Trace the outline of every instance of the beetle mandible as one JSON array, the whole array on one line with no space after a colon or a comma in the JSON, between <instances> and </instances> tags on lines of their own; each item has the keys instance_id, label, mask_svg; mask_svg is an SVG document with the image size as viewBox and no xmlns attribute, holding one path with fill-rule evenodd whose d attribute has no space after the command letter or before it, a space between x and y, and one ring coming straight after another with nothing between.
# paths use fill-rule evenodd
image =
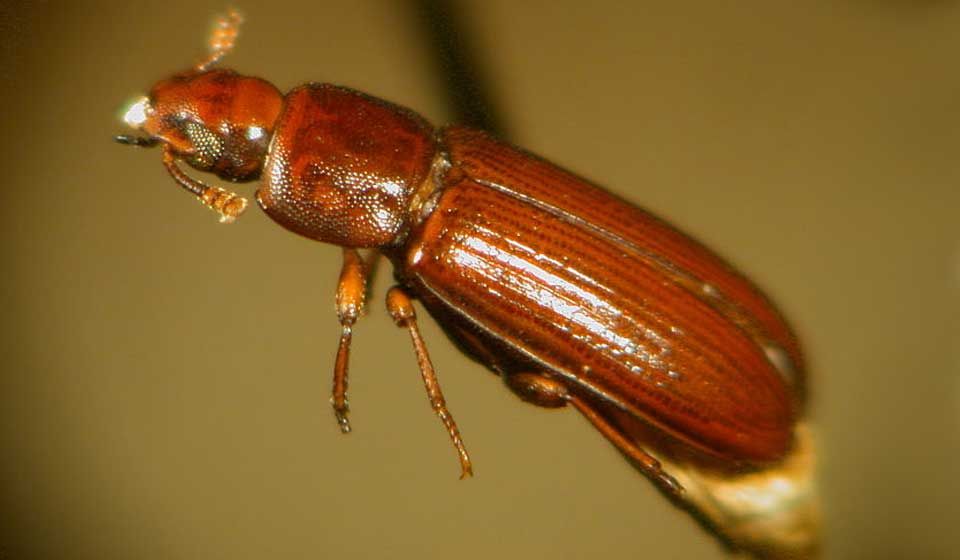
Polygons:
<instances>
[{"instance_id":1,"label":"beetle mandible","mask_svg":"<svg viewBox=\"0 0 960 560\"><path fill-rule=\"evenodd\" d=\"M144 136L117 136L119 143L145 147L160 145L164 166L176 182L230 223L246 209L246 199L192 178L177 165L179 161L233 182L260 181L255 200L271 219L296 234L343 247L343 262L335 301L341 332L335 360L332 405L341 430L348 433L347 371L352 329L364 306L368 264L358 250L371 248L391 260L398 284L387 293L387 309L397 324L409 332L428 396L457 450L463 478L473 469L453 416L448 411L417 324L412 299L418 299L466 353L498 374L521 399L545 407L573 406L663 491L678 497L683 489L647 450L654 448L704 464L741 470L776 464L789 452L803 396L804 361L795 335L776 308L752 283L710 250L651 214L542 159L497 140L482 131L459 126L434 127L413 111L344 87L311 82L283 94L269 82L215 66L234 46L241 17L234 12L220 19L209 41L210 54L195 66L158 83L128 109L123 120Z\"/></svg>"}]
</instances>

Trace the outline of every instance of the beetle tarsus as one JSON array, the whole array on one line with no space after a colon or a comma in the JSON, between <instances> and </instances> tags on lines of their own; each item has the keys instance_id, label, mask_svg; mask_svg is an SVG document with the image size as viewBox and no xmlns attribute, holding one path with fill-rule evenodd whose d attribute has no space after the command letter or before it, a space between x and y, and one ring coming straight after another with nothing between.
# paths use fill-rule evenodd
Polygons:
<instances>
[{"instance_id":1,"label":"beetle tarsus","mask_svg":"<svg viewBox=\"0 0 960 560\"><path fill-rule=\"evenodd\" d=\"M348 419L349 405L346 395L347 388L348 366L350 344L352 337L352 329L350 324L343 324L335 362L331 402L336 420L343 434L350 433L351 427Z\"/></svg>"},{"instance_id":2,"label":"beetle tarsus","mask_svg":"<svg viewBox=\"0 0 960 560\"><path fill-rule=\"evenodd\" d=\"M684 495L685 491L684 487L673 477L665 472L661 471L656 479L661 488L674 498L680 498Z\"/></svg>"},{"instance_id":3,"label":"beetle tarsus","mask_svg":"<svg viewBox=\"0 0 960 560\"><path fill-rule=\"evenodd\" d=\"M334 414L339 427L341 431L341 433L346 434L350 433L352 429L347 416L349 411L349 405L345 402L343 407L339 408L334 404Z\"/></svg>"}]
</instances>

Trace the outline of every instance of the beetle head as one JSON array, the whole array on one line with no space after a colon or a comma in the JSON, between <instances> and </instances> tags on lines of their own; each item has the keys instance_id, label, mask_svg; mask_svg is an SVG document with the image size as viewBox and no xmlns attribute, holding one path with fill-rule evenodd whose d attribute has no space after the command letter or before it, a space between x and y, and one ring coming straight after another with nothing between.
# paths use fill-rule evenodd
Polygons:
<instances>
[{"instance_id":1,"label":"beetle head","mask_svg":"<svg viewBox=\"0 0 960 560\"><path fill-rule=\"evenodd\" d=\"M146 137L117 137L119 142L144 146L160 143L169 147L173 154L198 170L212 172L221 178L233 181L248 181L259 176L275 122L281 110L282 95L273 85L259 78L242 76L230 70L214 69L200 71L192 70L161 81L154 85L148 96L139 98L126 109L123 119L128 125L142 132Z\"/></svg>"},{"instance_id":2,"label":"beetle head","mask_svg":"<svg viewBox=\"0 0 960 560\"><path fill-rule=\"evenodd\" d=\"M206 206L220 213L222 222L231 222L245 210L248 201L236 194L218 187L212 187L190 177L179 168L176 161L183 160L196 169L214 173L220 178L232 181L249 181L258 177L262 169L275 123L281 111L283 96L275 87L262 79L240 75L230 70L211 68L233 48L241 21L239 13L231 12L216 20L209 41L209 54L191 69L159 82L152 87L149 94L136 100L124 110L123 121L143 134L138 136L124 135L115 138L119 143L144 147L160 144L163 149L163 162L168 172L179 185L196 196Z\"/></svg>"}]
</instances>

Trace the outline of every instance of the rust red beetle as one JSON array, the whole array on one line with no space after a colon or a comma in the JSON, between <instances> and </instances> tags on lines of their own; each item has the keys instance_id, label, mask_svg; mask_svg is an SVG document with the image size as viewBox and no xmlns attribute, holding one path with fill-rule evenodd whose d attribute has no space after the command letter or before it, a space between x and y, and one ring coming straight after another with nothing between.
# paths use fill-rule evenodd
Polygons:
<instances>
[{"instance_id":1,"label":"rust red beetle","mask_svg":"<svg viewBox=\"0 0 960 560\"><path fill-rule=\"evenodd\" d=\"M125 121L144 135L116 137L123 144L162 147L164 165L174 180L230 222L246 208L245 198L196 181L179 168L178 161L236 183L260 179L256 202L276 223L302 236L343 247L343 264L335 302L342 330L335 362L332 404L341 429L348 433L347 371L352 328L363 309L368 266L358 250L373 249L392 261L398 284L387 293L387 308L398 325L409 331L430 400L459 453L463 477L473 472L456 424L445 406L410 300L418 299L467 354L495 371L521 399L545 407L573 406L660 488L677 497L684 489L648 450L672 459L738 472L768 468L789 455L803 400L804 361L796 337L779 312L752 283L710 250L651 214L542 159L497 140L481 131L454 125L436 129L414 112L345 87L310 82L284 94L266 81L214 66L233 46L240 18L232 13L218 22L209 56L189 70L159 82L126 112Z\"/></svg>"}]
</instances>

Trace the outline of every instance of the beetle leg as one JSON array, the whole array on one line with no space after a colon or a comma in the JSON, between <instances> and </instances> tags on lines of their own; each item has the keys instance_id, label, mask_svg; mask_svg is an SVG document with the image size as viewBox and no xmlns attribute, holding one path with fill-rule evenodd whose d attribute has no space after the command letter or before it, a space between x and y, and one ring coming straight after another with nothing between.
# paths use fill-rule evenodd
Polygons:
<instances>
[{"instance_id":1,"label":"beetle leg","mask_svg":"<svg viewBox=\"0 0 960 560\"><path fill-rule=\"evenodd\" d=\"M570 396L570 403L581 412L594 427L599 431L616 447L631 460L631 462L668 494L673 497L680 498L684 492L683 486L673 477L663 470L660 462L640 447L631 439L627 437L603 416L596 411L584 400L576 396Z\"/></svg>"},{"instance_id":2,"label":"beetle leg","mask_svg":"<svg viewBox=\"0 0 960 560\"><path fill-rule=\"evenodd\" d=\"M504 380L508 387L524 401L539 406L553 408L564 406L569 403L578 410L615 446L623 453L645 474L670 495L679 497L683 492L683 487L671 476L663 471L660 463L619 430L585 400L570 392L564 383L540 373L505 373Z\"/></svg>"},{"instance_id":3,"label":"beetle leg","mask_svg":"<svg viewBox=\"0 0 960 560\"><path fill-rule=\"evenodd\" d=\"M559 408L567 405L570 399L570 394L565 384L539 373L519 372L521 373L504 373L503 378L506 385L518 396L524 401L538 406L550 408Z\"/></svg>"},{"instance_id":4,"label":"beetle leg","mask_svg":"<svg viewBox=\"0 0 960 560\"><path fill-rule=\"evenodd\" d=\"M162 161L168 172L179 185L196 196L205 206L219 213L221 223L232 223L246 208L247 200L234 193L218 187L212 187L190 177L177 166L176 157L169 145L163 145Z\"/></svg>"},{"instance_id":5,"label":"beetle leg","mask_svg":"<svg viewBox=\"0 0 960 560\"><path fill-rule=\"evenodd\" d=\"M425 387L432 407L446 428L459 457L461 468L461 479L472 476L472 465L455 421L447 408L432 364L417 325L415 312L411 299L401 288L394 286L387 293L387 309L398 326L407 328L410 334Z\"/></svg>"},{"instance_id":6,"label":"beetle leg","mask_svg":"<svg viewBox=\"0 0 960 560\"><path fill-rule=\"evenodd\" d=\"M343 261L336 296L336 306L338 319L342 329L336 356L331 401L337 421L343 433L349 433L351 429L348 419L349 405L346 395L349 353L352 336L352 327L362 312L366 297L367 271L364 261L356 249L343 248Z\"/></svg>"}]
</instances>

